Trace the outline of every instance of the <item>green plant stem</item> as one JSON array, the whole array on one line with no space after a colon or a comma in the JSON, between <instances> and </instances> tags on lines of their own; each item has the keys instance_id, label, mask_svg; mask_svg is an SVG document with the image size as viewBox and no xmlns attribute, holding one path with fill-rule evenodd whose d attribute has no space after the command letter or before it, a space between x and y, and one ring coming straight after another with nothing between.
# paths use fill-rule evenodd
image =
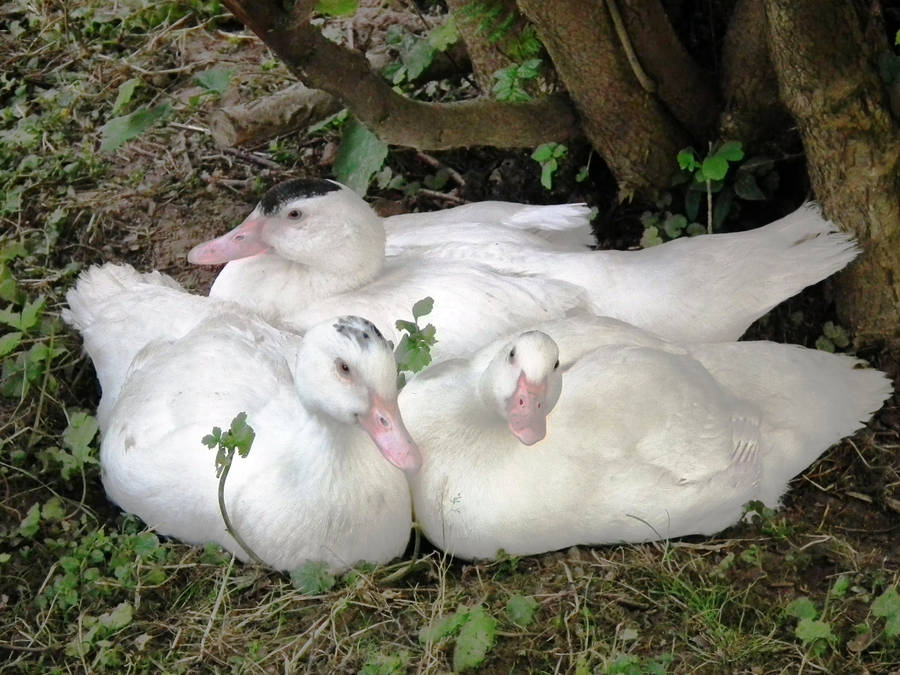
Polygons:
<instances>
[{"instance_id":1,"label":"green plant stem","mask_svg":"<svg viewBox=\"0 0 900 675\"><path fill-rule=\"evenodd\" d=\"M253 561L264 566L264 562L242 538L233 526L228 515L224 498L224 488L226 479L230 469L230 456L228 461L224 464L219 480L218 489L218 501L221 514L225 524L226 530L235 540Z\"/></svg>"}]
</instances>

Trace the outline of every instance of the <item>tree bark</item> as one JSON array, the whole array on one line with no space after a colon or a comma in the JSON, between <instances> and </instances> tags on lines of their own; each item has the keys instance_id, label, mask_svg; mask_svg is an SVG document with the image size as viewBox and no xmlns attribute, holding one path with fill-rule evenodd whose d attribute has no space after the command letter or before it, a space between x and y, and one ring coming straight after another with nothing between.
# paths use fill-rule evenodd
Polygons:
<instances>
[{"instance_id":1,"label":"tree bark","mask_svg":"<svg viewBox=\"0 0 900 675\"><path fill-rule=\"evenodd\" d=\"M615 0L620 8L625 27L643 68L655 83L657 96L662 100L675 119L698 140L708 140L715 132L715 126L720 107L718 92L711 74L704 72L688 54L675 32L659 0Z\"/></svg>"},{"instance_id":2,"label":"tree bark","mask_svg":"<svg viewBox=\"0 0 900 675\"><path fill-rule=\"evenodd\" d=\"M620 198L625 199L636 193L651 195L659 188L668 186L676 169L675 158L678 150L689 143L688 136L662 107L654 94L642 87L622 49L609 13L602 2L586 3L582 0L518 0L520 9L535 25L561 79L578 109L587 138L604 159L618 182Z\"/></svg>"},{"instance_id":3,"label":"tree bark","mask_svg":"<svg viewBox=\"0 0 900 675\"><path fill-rule=\"evenodd\" d=\"M772 137L774 132L792 126L790 116L779 98L778 81L770 56L768 40L768 28L764 4L756 0L738 0L730 18L723 46L721 85L724 107L719 123L720 134L722 138L741 140L747 146Z\"/></svg>"},{"instance_id":4,"label":"tree bark","mask_svg":"<svg viewBox=\"0 0 900 675\"><path fill-rule=\"evenodd\" d=\"M766 0L772 58L778 75L781 96L797 122L806 151L812 185L827 215L857 234L863 253L839 278L837 299L839 314L855 330L859 343L900 337L900 147L900 132L888 111L887 99L872 58L879 34L884 43L884 31L866 31L861 23L876 20L863 6L854 7L853 2L825 3L815 0Z\"/></svg>"},{"instance_id":5,"label":"tree bark","mask_svg":"<svg viewBox=\"0 0 900 675\"><path fill-rule=\"evenodd\" d=\"M474 17L467 16L467 8L472 7L472 0L447 0L447 6L455 18L457 27L464 42L471 61L474 78L482 94L489 97L493 87L493 73L514 63L512 59L502 51L499 41L491 41L480 28L480 22ZM502 8L501 15L505 16L512 12L519 13L514 0L492 0L492 4ZM520 19L511 28L520 31L524 21Z\"/></svg>"},{"instance_id":6,"label":"tree bark","mask_svg":"<svg viewBox=\"0 0 900 675\"><path fill-rule=\"evenodd\" d=\"M323 90L343 100L356 116L385 142L425 150L442 150L478 145L493 145L499 147L533 147L547 141L564 141L581 135L578 121L566 97L559 95L522 103L503 103L487 100L479 100L445 104L436 104L416 101L397 94L385 80L371 72L363 55L330 41L308 22L309 3L298 3L292 12L286 12L278 0L223 0L230 11L265 42L307 86Z\"/></svg>"}]
</instances>

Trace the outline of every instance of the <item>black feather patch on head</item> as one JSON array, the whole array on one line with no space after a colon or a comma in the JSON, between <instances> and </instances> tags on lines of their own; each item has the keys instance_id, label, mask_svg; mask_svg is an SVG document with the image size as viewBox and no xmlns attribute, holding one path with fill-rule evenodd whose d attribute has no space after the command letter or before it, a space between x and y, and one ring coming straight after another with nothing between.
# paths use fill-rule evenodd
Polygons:
<instances>
[{"instance_id":1,"label":"black feather patch on head","mask_svg":"<svg viewBox=\"0 0 900 675\"><path fill-rule=\"evenodd\" d=\"M277 184L268 190L258 203L263 215L270 216L277 212L282 205L299 198L309 198L323 195L329 192L342 189L338 184L322 179L294 179Z\"/></svg>"},{"instance_id":2,"label":"black feather patch on head","mask_svg":"<svg viewBox=\"0 0 900 675\"><path fill-rule=\"evenodd\" d=\"M367 348L371 345L373 340L386 345L387 342L381 333L374 324L363 318L355 316L344 316L339 318L333 326L338 333L354 341L362 348Z\"/></svg>"}]
</instances>

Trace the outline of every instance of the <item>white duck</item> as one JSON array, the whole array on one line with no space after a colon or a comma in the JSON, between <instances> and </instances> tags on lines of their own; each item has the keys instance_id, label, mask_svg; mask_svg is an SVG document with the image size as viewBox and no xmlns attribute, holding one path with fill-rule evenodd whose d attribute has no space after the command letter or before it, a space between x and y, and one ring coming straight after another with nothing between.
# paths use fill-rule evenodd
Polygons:
<instances>
[{"instance_id":1,"label":"white duck","mask_svg":"<svg viewBox=\"0 0 900 675\"><path fill-rule=\"evenodd\" d=\"M573 545L640 541L716 532L738 521L745 503L757 499L775 507L789 480L834 442L857 429L892 391L890 383L880 371L859 369L851 357L767 342L676 345L612 319L591 318L555 322L490 345L467 361L449 361L431 368L409 383L401 394L401 406L423 452L423 469L411 479L415 514L427 537L440 547L463 558L492 557L501 549L515 555L534 554ZM551 410L550 430L546 433L546 416Z\"/></svg>"},{"instance_id":2,"label":"white duck","mask_svg":"<svg viewBox=\"0 0 900 675\"><path fill-rule=\"evenodd\" d=\"M590 251L581 246L587 237L583 206L531 207L495 202L469 205L439 212L379 218L355 192L330 180L294 180L273 187L241 225L217 239L195 246L188 259L196 264L228 263L214 284L210 295L258 307L297 323L307 305L317 299L322 313L329 304L320 300L369 284L366 302L402 294L396 285L411 282L418 293L434 296L433 288L458 287L458 295L445 299L435 297L435 311L447 311L455 328L473 331L467 349L489 340L484 317L497 316L497 304L463 271L476 262L508 275L522 275L563 282L583 288L591 311L624 320L670 339L681 341L726 341L738 338L753 321L781 301L844 267L858 252L851 238L823 220L815 205L808 205L769 225L752 231L681 239L640 251ZM525 318L542 310L511 293L505 294L504 304ZM547 214L548 229L538 227L541 212ZM385 229L388 251L394 254L385 267ZM493 284L509 284L509 277L494 277ZM404 298L406 308L421 296ZM394 311L383 323L391 323L399 315ZM451 266L453 260L470 266L465 268ZM529 288L539 304L545 299Z\"/></svg>"},{"instance_id":3,"label":"white duck","mask_svg":"<svg viewBox=\"0 0 900 675\"><path fill-rule=\"evenodd\" d=\"M214 454L200 441L215 425L226 425L241 410L257 434L248 457L235 459L225 486L226 506L235 529L261 559L276 569L293 569L308 561L323 561L340 571L360 560L382 563L404 552L411 524L409 490L403 471L414 472L421 463L419 452L406 430L396 404L396 368L390 347L371 323L357 317L341 317L313 327L302 337L273 327L237 307L202 298L212 309L183 332L190 320L175 326L173 339L159 339L159 328L182 303L195 307L195 299L167 283L108 265L88 272L68 294L70 308L63 317L86 335L86 346L102 380L115 388L102 394L113 398L101 425L101 477L109 498L159 531L195 545L212 540L245 559L244 551L226 530L218 506ZM110 366L121 374L120 364L109 362L128 357L129 351L136 353L119 385L102 370ZM116 336L105 345L90 338L106 330ZM130 333L130 347L118 350L115 343Z\"/></svg>"},{"instance_id":4,"label":"white duck","mask_svg":"<svg viewBox=\"0 0 900 675\"><path fill-rule=\"evenodd\" d=\"M434 309L426 320L437 328L437 343L431 352L434 360L464 356L489 340L534 322L563 316L571 308L584 306L584 290L567 283L516 274L504 274L482 265L456 261L393 258L386 262L384 254L385 232L381 221L364 201L356 197L336 206L329 195L334 192L354 194L330 181L296 181L273 188L261 201L255 212L264 217L246 223L223 238L194 248L188 258L193 262L211 263L232 257L250 256L233 262L220 273L209 296L237 302L269 318L281 320L302 330L336 314L360 314L371 318L395 344L401 338L395 327L395 320L409 318L413 304L428 295L434 299ZM299 184L305 192L305 199L296 199L295 192Z\"/></svg>"}]
</instances>

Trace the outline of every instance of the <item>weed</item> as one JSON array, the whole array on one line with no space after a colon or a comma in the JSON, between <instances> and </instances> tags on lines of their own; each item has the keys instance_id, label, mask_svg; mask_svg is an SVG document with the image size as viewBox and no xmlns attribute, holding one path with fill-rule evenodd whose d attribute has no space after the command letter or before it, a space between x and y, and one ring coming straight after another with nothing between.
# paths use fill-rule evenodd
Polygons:
<instances>
[{"instance_id":1,"label":"weed","mask_svg":"<svg viewBox=\"0 0 900 675\"><path fill-rule=\"evenodd\" d=\"M554 142L548 142L537 147L533 152L531 156L541 167L541 183L544 188L548 190L552 189L553 176L559 166L559 162L564 158L568 150L567 146Z\"/></svg>"},{"instance_id":2,"label":"weed","mask_svg":"<svg viewBox=\"0 0 900 675\"><path fill-rule=\"evenodd\" d=\"M430 348L437 342L435 327L430 323L420 328L418 320L432 311L434 302L430 296L416 302L412 309L413 321L399 320L395 322L397 330L404 332L395 350L400 386L405 382L404 371L416 373L428 366L431 362Z\"/></svg>"}]
</instances>

